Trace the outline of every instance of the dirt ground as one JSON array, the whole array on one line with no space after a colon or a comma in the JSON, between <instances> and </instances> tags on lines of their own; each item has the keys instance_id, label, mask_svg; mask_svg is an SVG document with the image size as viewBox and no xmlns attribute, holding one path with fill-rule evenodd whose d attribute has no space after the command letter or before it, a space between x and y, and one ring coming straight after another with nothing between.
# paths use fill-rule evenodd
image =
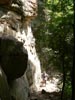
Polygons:
<instances>
[{"instance_id":1,"label":"dirt ground","mask_svg":"<svg viewBox=\"0 0 75 100\"><path fill-rule=\"evenodd\" d=\"M50 93L45 91L45 90L40 91L42 92L35 93L31 93L30 96L30 100L60 100L61 96L61 92L54 92Z\"/></svg>"}]
</instances>

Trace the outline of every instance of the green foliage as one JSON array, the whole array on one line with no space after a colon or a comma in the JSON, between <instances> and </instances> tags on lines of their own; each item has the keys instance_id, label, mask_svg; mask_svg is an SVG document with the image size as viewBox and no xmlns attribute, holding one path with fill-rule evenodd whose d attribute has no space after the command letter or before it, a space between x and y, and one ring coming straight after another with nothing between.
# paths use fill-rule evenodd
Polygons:
<instances>
[{"instance_id":1,"label":"green foliage","mask_svg":"<svg viewBox=\"0 0 75 100\"><path fill-rule=\"evenodd\" d=\"M68 100L67 99L71 100L72 90L71 84L69 80L67 84L66 82L64 93L64 100Z\"/></svg>"},{"instance_id":2,"label":"green foliage","mask_svg":"<svg viewBox=\"0 0 75 100\"><path fill-rule=\"evenodd\" d=\"M73 2L70 0L61 1L59 0L45 0L41 5L40 7L39 5L39 12L38 16L39 22L38 27L35 33L36 33L35 36L37 40L37 44L38 52L40 52L40 54L45 55L45 59L46 57L48 52L48 59L47 59L49 65L50 65L49 63L52 63L60 67L61 67L61 63L62 55L64 54L65 61L65 65L67 68L67 70L69 66L72 66L72 58L73 48L72 50L73 46ZM50 49L52 49L52 55L50 55L49 50ZM46 52L43 52L43 50L47 47Z\"/></svg>"},{"instance_id":3,"label":"green foliage","mask_svg":"<svg viewBox=\"0 0 75 100\"><path fill-rule=\"evenodd\" d=\"M67 94L71 92L71 89L70 90L71 84L68 84L70 81L70 74L72 67L73 51L74 40L73 33L74 16L73 11L73 1L71 0L42 0L44 1L39 4L38 16L37 20L38 20L36 32L35 30L34 34L35 32L37 50L39 54L42 66L43 67L46 69L49 69L50 67L54 67L61 71L62 73L63 69L62 67L63 61L64 58L64 66L66 73L66 80L67 80L66 82L67 86L66 84L66 90ZM68 74L69 72L69 75L67 75ZM70 92L68 92L69 90Z\"/></svg>"}]
</instances>

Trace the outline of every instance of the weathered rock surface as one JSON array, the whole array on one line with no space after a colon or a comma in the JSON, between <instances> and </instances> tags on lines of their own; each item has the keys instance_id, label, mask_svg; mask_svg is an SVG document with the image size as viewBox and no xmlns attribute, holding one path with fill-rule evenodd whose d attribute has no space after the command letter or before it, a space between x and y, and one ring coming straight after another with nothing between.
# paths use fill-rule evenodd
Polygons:
<instances>
[{"instance_id":1,"label":"weathered rock surface","mask_svg":"<svg viewBox=\"0 0 75 100\"><path fill-rule=\"evenodd\" d=\"M37 84L39 79L40 79L41 71L37 72L38 69L40 69L40 63L38 57L36 53L35 44L35 39L32 32L31 27L31 23L32 19L34 19L37 14L37 1L35 0L31 1L33 0L0 0L0 64L2 68L2 69L6 75L7 79L6 78L7 83L5 83L5 85L7 84L8 85L8 89L10 89L10 91L11 95L14 100L28 100L28 96L29 90L28 80L27 80L25 71L29 73L28 78L30 83L30 79L34 85ZM0 96L1 100L6 100L1 98L3 97ZM28 70L29 71L26 71L26 67ZM3 84L0 84L0 88L1 86ZM27 68L27 66L28 66L30 67ZM9 86L8 84L9 81ZM10 95L9 92L8 94ZM28 65L26 64L28 63ZM30 76L31 74L31 78ZM1 95L3 95L2 93ZM7 100L9 100L8 98ZM27 61L28 59L28 62Z\"/></svg>"},{"instance_id":2,"label":"weathered rock surface","mask_svg":"<svg viewBox=\"0 0 75 100\"><path fill-rule=\"evenodd\" d=\"M23 76L15 80L14 80L12 84L10 84L10 92L13 99L18 100L29 100L29 96L28 98L29 94L29 86L25 73Z\"/></svg>"},{"instance_id":3,"label":"weathered rock surface","mask_svg":"<svg viewBox=\"0 0 75 100\"><path fill-rule=\"evenodd\" d=\"M11 100L11 97L9 92L9 88L7 80L7 78L0 65L0 100Z\"/></svg>"}]
</instances>

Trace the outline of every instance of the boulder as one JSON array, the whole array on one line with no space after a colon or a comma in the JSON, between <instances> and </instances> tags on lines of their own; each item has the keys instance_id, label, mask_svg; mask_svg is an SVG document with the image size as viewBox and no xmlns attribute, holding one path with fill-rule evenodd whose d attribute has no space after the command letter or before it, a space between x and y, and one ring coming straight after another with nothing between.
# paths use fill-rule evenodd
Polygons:
<instances>
[{"instance_id":1,"label":"boulder","mask_svg":"<svg viewBox=\"0 0 75 100\"><path fill-rule=\"evenodd\" d=\"M27 63L28 57L26 50L24 50L23 45L22 43L17 41L18 40L11 38L13 39L9 38L5 38L7 37L2 38L1 36L0 41L0 56L1 56L0 60L1 58L0 63L2 68L6 75L8 80L13 80L22 76L24 73L27 67Z\"/></svg>"},{"instance_id":2,"label":"boulder","mask_svg":"<svg viewBox=\"0 0 75 100\"><path fill-rule=\"evenodd\" d=\"M28 100L29 88L28 82L26 77L25 72L27 68L27 66L28 56L26 51L23 47L23 46L22 42L17 41L14 37L11 38L7 37L3 37L5 36L1 37L0 38L0 66L1 64L0 71L0 99L3 100Z\"/></svg>"}]
</instances>

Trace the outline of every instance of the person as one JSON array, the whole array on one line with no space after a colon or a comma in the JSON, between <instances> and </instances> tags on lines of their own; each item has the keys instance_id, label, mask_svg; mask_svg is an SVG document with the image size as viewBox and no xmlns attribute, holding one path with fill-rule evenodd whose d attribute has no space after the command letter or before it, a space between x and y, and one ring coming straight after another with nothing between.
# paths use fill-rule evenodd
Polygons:
<instances>
[{"instance_id":1,"label":"person","mask_svg":"<svg viewBox=\"0 0 75 100\"><path fill-rule=\"evenodd\" d=\"M46 86L47 76L46 72L44 71L42 74L42 81L41 84L42 82L41 86Z\"/></svg>"}]
</instances>

